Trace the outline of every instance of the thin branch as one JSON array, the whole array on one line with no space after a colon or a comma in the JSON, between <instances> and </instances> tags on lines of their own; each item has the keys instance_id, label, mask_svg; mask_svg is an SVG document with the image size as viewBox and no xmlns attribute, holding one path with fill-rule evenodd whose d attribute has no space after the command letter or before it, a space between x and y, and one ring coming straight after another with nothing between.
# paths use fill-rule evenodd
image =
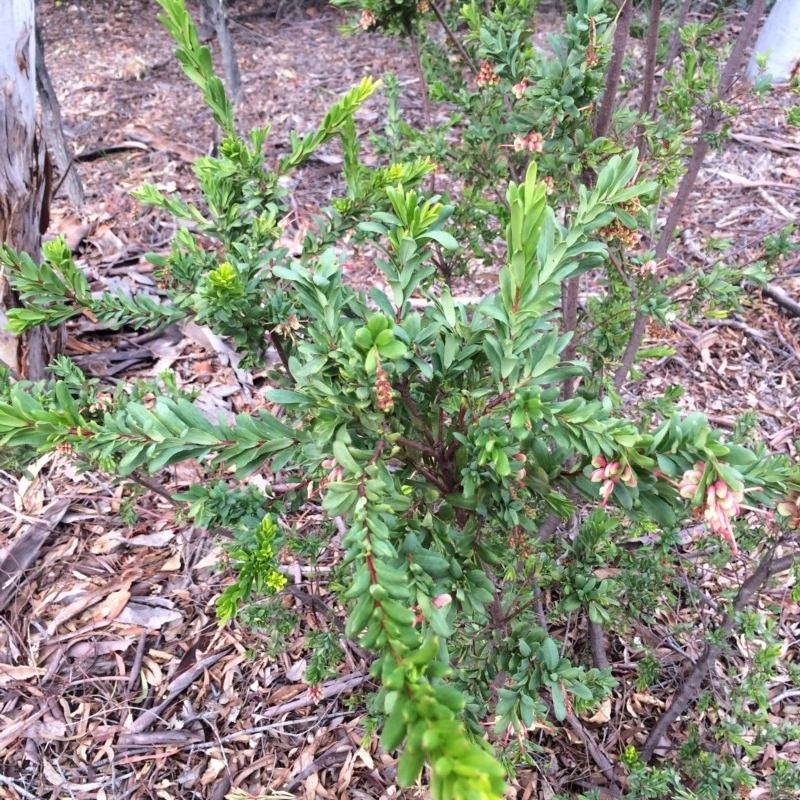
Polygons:
<instances>
[{"instance_id":1,"label":"thin branch","mask_svg":"<svg viewBox=\"0 0 800 800\"><path fill-rule=\"evenodd\" d=\"M642 119L637 129L635 143L641 161L647 156L647 147L645 139L645 129L644 118L652 113L652 108L654 95L656 62L659 34L659 23L661 11L661 0L651 0L651 7L649 25L647 32L645 45L646 53L642 92L639 111Z\"/></svg>"},{"instance_id":2,"label":"thin branch","mask_svg":"<svg viewBox=\"0 0 800 800\"><path fill-rule=\"evenodd\" d=\"M445 495L451 493L453 487L448 486L428 469L418 464L414 464L413 468L429 481Z\"/></svg>"},{"instance_id":3,"label":"thin branch","mask_svg":"<svg viewBox=\"0 0 800 800\"><path fill-rule=\"evenodd\" d=\"M648 736L641 753L642 761L647 762L652 758L671 725L691 704L697 696L710 667L721 651L721 644L707 642L702 654L697 660L679 692L673 699L668 709L661 715ZM799 554L795 553L776 559L774 550L770 550L762 559L753 574L744 581L735 598L731 612L726 613L714 633L714 642L720 642L729 637L733 632L738 614L746 607L763 588L769 579L791 568Z\"/></svg>"},{"instance_id":4,"label":"thin branch","mask_svg":"<svg viewBox=\"0 0 800 800\"><path fill-rule=\"evenodd\" d=\"M408 449L427 454L433 458L438 458L439 456L438 452L433 448L402 436L398 438L397 443L398 444Z\"/></svg>"},{"instance_id":5,"label":"thin branch","mask_svg":"<svg viewBox=\"0 0 800 800\"><path fill-rule=\"evenodd\" d=\"M407 378L404 377L398 388L407 410L411 416L417 423L420 430L426 440L431 447L435 447L437 443L430 431L426 422L422 418L412 397L408 385Z\"/></svg>"},{"instance_id":6,"label":"thin branch","mask_svg":"<svg viewBox=\"0 0 800 800\"><path fill-rule=\"evenodd\" d=\"M574 713L568 713L566 719L572 730L584 743L590 755L602 772L604 776L613 787L617 785L614 774L612 763L606 754L597 742L586 729Z\"/></svg>"},{"instance_id":7,"label":"thin branch","mask_svg":"<svg viewBox=\"0 0 800 800\"><path fill-rule=\"evenodd\" d=\"M633 0L624 0L618 16L612 47L612 55L608 67L603 95L600 109L595 119L594 128L594 138L606 137L610 127L614 107L617 99L617 95L628 36L633 13Z\"/></svg>"},{"instance_id":8,"label":"thin branch","mask_svg":"<svg viewBox=\"0 0 800 800\"><path fill-rule=\"evenodd\" d=\"M709 149L708 134L715 132L724 118L724 113L718 105L728 97L744 57L746 49L763 15L767 0L754 0L723 70L718 84L716 101L711 104L704 117L701 129L694 144L693 153L656 247L654 260L659 261L666 258L674 235L694 187L701 168ZM639 311L636 316L629 341L614 377L614 386L620 391L633 365L647 327L648 316Z\"/></svg>"},{"instance_id":9,"label":"thin branch","mask_svg":"<svg viewBox=\"0 0 800 800\"><path fill-rule=\"evenodd\" d=\"M429 5L437 19L442 26L448 38L452 43L465 63L469 68L473 74L477 75L479 70L467 53L460 42L451 29L434 1L435 0L429 0Z\"/></svg>"},{"instance_id":10,"label":"thin branch","mask_svg":"<svg viewBox=\"0 0 800 800\"><path fill-rule=\"evenodd\" d=\"M662 74L656 94L656 96L660 94L663 88L666 74L671 67L680 50L680 35L685 25L692 2L692 0L684 0L680 10L676 27L671 38L666 59L662 68Z\"/></svg>"},{"instance_id":11,"label":"thin branch","mask_svg":"<svg viewBox=\"0 0 800 800\"><path fill-rule=\"evenodd\" d=\"M275 333L274 331L269 331L268 336L272 345L274 348L292 384L296 383L289 367L289 361L280 339Z\"/></svg>"},{"instance_id":12,"label":"thin branch","mask_svg":"<svg viewBox=\"0 0 800 800\"><path fill-rule=\"evenodd\" d=\"M411 44L412 51L414 56L415 66L419 77L421 89L421 95L423 107L423 112L426 126L431 128L432 122L427 83L422 65L418 41L415 35L414 30L410 21L406 19L406 32Z\"/></svg>"}]
</instances>

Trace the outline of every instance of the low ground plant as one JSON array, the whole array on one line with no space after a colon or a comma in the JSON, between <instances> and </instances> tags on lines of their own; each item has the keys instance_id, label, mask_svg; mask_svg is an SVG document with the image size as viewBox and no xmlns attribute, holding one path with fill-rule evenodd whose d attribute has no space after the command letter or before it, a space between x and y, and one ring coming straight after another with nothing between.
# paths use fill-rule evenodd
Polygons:
<instances>
[{"instance_id":1,"label":"low ground plant","mask_svg":"<svg viewBox=\"0 0 800 800\"><path fill-rule=\"evenodd\" d=\"M655 219L653 210L668 171L643 166L644 151L611 143L593 144L576 164L563 159L567 144L542 159L509 160L518 175L501 194L503 254L494 291L478 302L463 303L441 279L441 261L468 248L450 229L461 208L425 190L431 154L370 168L360 158L355 113L377 87L367 78L335 104L315 132L291 138L291 153L270 165L262 148L269 129L238 135L232 108L181 0L160 0L184 70L200 89L224 135L218 154L194 164L203 200L195 204L144 186L136 196L175 215L183 224L168 255L150 255L169 302L143 296L95 295L62 240L45 244L43 265L4 248L0 257L26 307L8 312L13 331L85 315L113 326L156 327L191 318L232 340L247 365L265 370L270 380L260 409L226 422L207 418L170 377L110 393L63 357L53 367L53 380L32 384L2 376L0 442L17 463L58 447L84 467L122 475L154 474L189 458L202 464L207 480L178 495L186 517L199 526L230 531L229 559L235 578L218 600L218 617L272 629L275 652L292 622L269 613L269 598L284 590L281 556L289 552L310 561L337 536L343 559L334 587L347 616L345 637L373 655L371 671L381 687L371 702L386 751L400 750L396 779L403 787L425 780L435 800L500 799L516 765L535 762L541 751L533 730L585 732L581 720L595 713L618 686L605 652L608 630L641 644L632 681L644 691L658 682L660 667L640 633L664 609L696 591L693 571L739 559L750 566L743 584L696 621L704 630L702 649L670 706L622 760L629 797L730 797L754 780L740 757L796 731L768 726L763 688L777 665L768 619L751 610L751 603L768 581L793 569L800 516L800 468L751 438L746 424L723 435L699 412L682 418L667 399L622 408L578 351L562 308L570 282L593 271L618 272L608 230L630 236ZM708 668L726 649L735 631L756 642L753 668L714 727L688 735L675 766L650 764L667 729L701 694ZM278 241L289 210L281 180L331 138L341 141L345 193L320 213L294 255ZM657 310L628 259L622 269L631 316L599 322L586 347L612 341ZM579 0L585 19L569 23L567 37L587 39L557 67L569 73L576 58L603 57L612 17ZM347 286L342 269L354 238L372 248L382 281L366 293ZM582 121L581 100L565 90L553 125L574 151ZM335 670L342 641L320 631L308 680L319 682ZM293 513L313 504L325 514L312 539L292 529ZM501 28L476 23L479 46L498 55ZM568 167L571 201L550 193L558 162ZM497 74L501 81L522 81L512 57ZM704 557L687 566L680 548L689 541ZM781 766L783 785L800 785L796 769ZM598 757L598 768L611 784L622 779ZM267 476L264 491L247 482L255 472Z\"/></svg>"}]
</instances>

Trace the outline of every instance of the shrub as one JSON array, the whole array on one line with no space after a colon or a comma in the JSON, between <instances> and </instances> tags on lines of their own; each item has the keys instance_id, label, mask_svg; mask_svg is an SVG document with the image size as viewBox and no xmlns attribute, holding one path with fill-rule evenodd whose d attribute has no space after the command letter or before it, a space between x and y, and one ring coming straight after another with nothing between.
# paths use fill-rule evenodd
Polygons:
<instances>
[{"instance_id":1,"label":"shrub","mask_svg":"<svg viewBox=\"0 0 800 800\"><path fill-rule=\"evenodd\" d=\"M376 87L367 79L337 102L314 133L291 137L291 153L270 167L261 150L268 128L237 135L232 109L180 0L160 0L186 74L198 84L224 134L219 157L199 159L195 167L204 202L197 206L145 186L136 195L192 224L180 230L168 257L150 255L171 302L164 305L146 297L94 296L61 240L48 244L41 267L4 247L1 258L27 307L8 312L13 331L86 314L112 325L159 326L190 316L231 338L248 363L270 369L266 407L228 423L207 419L171 381L150 384L153 402L125 388L110 398L63 358L46 384L4 381L0 406L0 440L20 458L46 449L66 449L83 465L131 476L194 458L206 467L209 482L180 495L196 525L230 528L235 541L228 554L238 578L217 603L221 623L229 620L250 597L282 591L278 554L294 537L278 520L311 502L326 514L318 535L324 541L342 528L343 573L339 597L348 610L346 634L375 655L371 670L382 686L374 702L383 719L381 742L386 751L401 748L397 781L411 786L427 761L434 800L502 797L506 767L529 755L528 728L570 721L602 701L616 685L609 668L576 651L568 657L551 629L553 619L578 614L602 638L602 627L649 616L674 585L676 532L692 518L704 518L709 535L703 544L722 561L740 550L759 553L759 564L716 628L705 663L716 655L755 591L793 562L779 550L795 540L787 528L799 526L800 470L786 458L711 429L705 417L634 406L626 417L590 378L590 365L569 355L571 333L559 328L564 283L606 263L610 225L633 231L639 223L630 210L651 206L659 186L643 179L637 149L607 148L572 172L572 181L583 177L574 205L554 213L533 159L504 193L506 258L495 291L474 305L459 301L438 278L436 260L460 247L447 225L457 210L419 188L432 166L425 158L372 169L360 162L353 114ZM278 243L279 223L287 213L279 180L334 136L341 141L347 194L321 213L296 257ZM384 285L361 293L343 282L344 239L353 234L375 248ZM654 786L661 778L643 766L653 753L649 739L641 756L629 754L632 784ZM260 492L245 482L255 472L284 477L285 493ZM779 505L785 524L749 516L745 496L764 509ZM322 679L337 654L328 641L313 673ZM621 566L619 577L600 577L597 568L611 561ZM620 546L645 534L651 542L631 553ZM637 600L633 612L620 601L624 593ZM574 536L558 530L570 520Z\"/></svg>"}]
</instances>

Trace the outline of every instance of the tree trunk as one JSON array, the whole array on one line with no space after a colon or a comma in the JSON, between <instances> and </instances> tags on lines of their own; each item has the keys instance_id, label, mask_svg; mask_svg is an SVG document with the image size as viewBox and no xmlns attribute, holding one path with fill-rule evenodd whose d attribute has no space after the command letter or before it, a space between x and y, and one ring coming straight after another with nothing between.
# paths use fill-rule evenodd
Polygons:
<instances>
[{"instance_id":1,"label":"tree trunk","mask_svg":"<svg viewBox=\"0 0 800 800\"><path fill-rule=\"evenodd\" d=\"M753 79L760 75L756 57L760 55L767 57L765 74L771 76L772 81L780 83L787 82L800 71L800 0L777 0L769 15L759 36L747 70L748 78Z\"/></svg>"},{"instance_id":2,"label":"tree trunk","mask_svg":"<svg viewBox=\"0 0 800 800\"><path fill-rule=\"evenodd\" d=\"M36 121L35 84L35 41L34 0L4 0L3 33L0 37L0 129L6 134L0 142L0 241L21 252L26 252L36 261L40 260L41 234L47 223L49 208L49 163ZM0 278L0 358L17 376L35 380L43 378L45 368L61 344L59 333L41 327L34 329L24 336L14 337L5 330L6 309L18 306L19 302L4 279Z\"/></svg>"},{"instance_id":3,"label":"tree trunk","mask_svg":"<svg viewBox=\"0 0 800 800\"><path fill-rule=\"evenodd\" d=\"M233 103L238 104L243 102L244 96L241 85L241 76L232 41L227 20L227 16L223 0L199 0L203 12L204 22L209 24L213 27L219 41L223 64L227 92Z\"/></svg>"},{"instance_id":4,"label":"tree trunk","mask_svg":"<svg viewBox=\"0 0 800 800\"><path fill-rule=\"evenodd\" d=\"M84 193L80 178L76 170L76 165L70 153L64 133L59 102L46 67L44 55L44 44L38 24L36 30L36 83L41 104L46 145L57 169L59 182L63 184L64 190L71 205L79 209L84 204Z\"/></svg>"}]
</instances>

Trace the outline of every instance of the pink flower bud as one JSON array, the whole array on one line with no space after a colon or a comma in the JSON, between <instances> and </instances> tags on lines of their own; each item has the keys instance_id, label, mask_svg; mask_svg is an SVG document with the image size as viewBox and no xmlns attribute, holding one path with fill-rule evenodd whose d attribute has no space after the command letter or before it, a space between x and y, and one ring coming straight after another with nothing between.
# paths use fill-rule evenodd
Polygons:
<instances>
[{"instance_id":1,"label":"pink flower bud","mask_svg":"<svg viewBox=\"0 0 800 800\"><path fill-rule=\"evenodd\" d=\"M453 599L449 593L443 593L433 598L432 603L434 607L438 609L451 603Z\"/></svg>"}]
</instances>

